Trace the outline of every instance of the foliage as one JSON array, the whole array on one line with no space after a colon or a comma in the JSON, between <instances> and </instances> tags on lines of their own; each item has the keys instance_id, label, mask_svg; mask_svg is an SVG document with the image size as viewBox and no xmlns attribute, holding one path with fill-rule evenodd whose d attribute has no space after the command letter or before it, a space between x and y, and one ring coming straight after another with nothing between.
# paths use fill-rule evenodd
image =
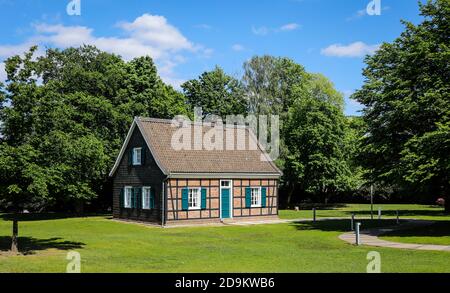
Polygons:
<instances>
[{"instance_id":1,"label":"foliage","mask_svg":"<svg viewBox=\"0 0 450 293\"><path fill-rule=\"evenodd\" d=\"M216 67L213 71L205 72L197 79L190 80L181 85L192 110L195 107L202 107L202 109L204 116L211 114L220 116L225 121L227 115L238 114L243 114L246 110L246 103L244 98L242 86L238 80L224 73L223 69Z\"/></svg>"},{"instance_id":2,"label":"foliage","mask_svg":"<svg viewBox=\"0 0 450 293\"><path fill-rule=\"evenodd\" d=\"M13 209L32 208L38 209L55 203L88 202L101 192L105 185L107 174L116 157L134 116L147 116L165 118L188 113L184 96L162 82L150 57L140 57L126 63L118 56L103 52L91 46L85 46L78 48L69 48L64 50L48 49L44 56L34 57L35 46L23 56L13 56L7 60L5 66L8 76L8 81L1 101L0 116L2 127L0 162L1 178L0 200Z\"/></svg>"},{"instance_id":3,"label":"foliage","mask_svg":"<svg viewBox=\"0 0 450 293\"><path fill-rule=\"evenodd\" d=\"M367 65L363 73L366 79L362 88L354 94L354 98L365 105L364 116L368 129L368 135L364 137L362 162L369 170L370 179L387 184L395 184L402 186L414 185L421 189L427 185L448 196L450 192L449 163L449 129L450 107L449 99L450 83L449 41L450 37L450 2L446 0L431 0L419 6L425 21L417 25L404 21L406 29L393 43L386 43L372 56L366 58Z\"/></svg>"},{"instance_id":4,"label":"foliage","mask_svg":"<svg viewBox=\"0 0 450 293\"><path fill-rule=\"evenodd\" d=\"M242 78L242 82L245 90L249 112L255 114L270 114L281 115L289 109L295 99L296 95L304 87L307 75L303 67L292 60L287 58L276 57L266 55L262 56L256 56L244 63L244 74Z\"/></svg>"},{"instance_id":5,"label":"foliage","mask_svg":"<svg viewBox=\"0 0 450 293\"><path fill-rule=\"evenodd\" d=\"M346 119L340 108L324 100L319 99L315 96L306 96L296 100L290 109L286 125L286 144L289 150L286 166L295 177L296 183L300 188L300 190L313 194L326 195L349 189L351 173L345 153L346 147L345 142L346 126Z\"/></svg>"}]
</instances>

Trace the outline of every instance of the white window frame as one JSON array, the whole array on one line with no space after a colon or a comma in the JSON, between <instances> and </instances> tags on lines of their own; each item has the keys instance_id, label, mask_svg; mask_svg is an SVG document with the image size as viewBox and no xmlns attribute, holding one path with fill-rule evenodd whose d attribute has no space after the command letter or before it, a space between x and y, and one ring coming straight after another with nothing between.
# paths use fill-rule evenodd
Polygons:
<instances>
[{"instance_id":1,"label":"white window frame","mask_svg":"<svg viewBox=\"0 0 450 293\"><path fill-rule=\"evenodd\" d=\"M199 188L188 188L188 210L200 210L201 208L201 187L197 187ZM198 194L197 195L196 202L196 206L191 206L191 203L195 201L193 200L193 201L189 200L191 199L191 190L193 194L194 190L195 192L196 190ZM193 195L192 196L193 199L194 199Z\"/></svg>"},{"instance_id":2,"label":"white window frame","mask_svg":"<svg viewBox=\"0 0 450 293\"><path fill-rule=\"evenodd\" d=\"M250 187L251 195L250 193L251 207L262 207L262 195L261 186L257 187ZM254 194L253 191L256 190L258 191L258 194L255 195L256 196L256 200L255 201L253 200L254 196Z\"/></svg>"},{"instance_id":3,"label":"white window frame","mask_svg":"<svg viewBox=\"0 0 450 293\"><path fill-rule=\"evenodd\" d=\"M133 152L132 161L133 166L138 166L142 164L142 147L135 147L137 148L133 148ZM139 156L138 154L139 152Z\"/></svg>"},{"instance_id":4,"label":"white window frame","mask_svg":"<svg viewBox=\"0 0 450 293\"><path fill-rule=\"evenodd\" d=\"M124 195L123 202L124 208L131 208L132 206L132 195L133 187L131 186L125 186L124 188L124 192L123 197Z\"/></svg>"},{"instance_id":5,"label":"white window frame","mask_svg":"<svg viewBox=\"0 0 450 293\"><path fill-rule=\"evenodd\" d=\"M147 210L151 209L151 202L150 204L151 198L151 187L149 186L143 186L142 189L142 197L141 195L142 201L142 209L146 209ZM146 197L148 196L147 202L146 201ZM148 191L148 194L146 194L146 191ZM145 203L147 203L148 204L146 206Z\"/></svg>"}]
</instances>

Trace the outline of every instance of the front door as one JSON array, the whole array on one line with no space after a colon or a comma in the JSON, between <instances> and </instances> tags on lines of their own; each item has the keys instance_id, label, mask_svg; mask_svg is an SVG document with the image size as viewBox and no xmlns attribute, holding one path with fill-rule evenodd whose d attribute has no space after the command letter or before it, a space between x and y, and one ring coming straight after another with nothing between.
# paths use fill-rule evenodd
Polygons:
<instances>
[{"instance_id":1,"label":"front door","mask_svg":"<svg viewBox=\"0 0 450 293\"><path fill-rule=\"evenodd\" d=\"M221 217L222 219L231 218L231 181L229 180L221 180L220 192L221 196L221 201L220 199L221 205Z\"/></svg>"}]
</instances>

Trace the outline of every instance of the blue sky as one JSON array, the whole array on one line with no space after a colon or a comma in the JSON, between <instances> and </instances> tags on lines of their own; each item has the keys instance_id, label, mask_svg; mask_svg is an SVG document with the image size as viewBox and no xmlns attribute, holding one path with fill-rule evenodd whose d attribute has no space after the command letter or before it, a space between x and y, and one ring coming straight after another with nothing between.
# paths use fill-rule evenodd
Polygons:
<instances>
[{"instance_id":1,"label":"blue sky","mask_svg":"<svg viewBox=\"0 0 450 293\"><path fill-rule=\"evenodd\" d=\"M148 0L107 1L103 0L81 0L81 15L67 15L66 7L70 0L0 0L0 61L12 55L21 53L32 44L39 44L43 50L47 47L57 47L78 46L84 43L91 43L104 50L122 55L126 60L144 54L152 56L157 64L160 74L165 81L179 88L179 84L219 65L228 73L238 77L242 74L242 63L255 55L267 54L288 57L303 65L310 72L320 72L332 80L338 90L344 93L346 97L346 114L355 115L361 107L354 101L349 100L347 96L362 85L363 79L361 73L364 55L373 53L381 43L393 41L403 30L402 19L417 23L421 21L416 0L381 0L381 15L368 15L366 8L371 0L235 0ZM0 81L5 79L3 63L0 67Z\"/></svg>"}]
</instances>

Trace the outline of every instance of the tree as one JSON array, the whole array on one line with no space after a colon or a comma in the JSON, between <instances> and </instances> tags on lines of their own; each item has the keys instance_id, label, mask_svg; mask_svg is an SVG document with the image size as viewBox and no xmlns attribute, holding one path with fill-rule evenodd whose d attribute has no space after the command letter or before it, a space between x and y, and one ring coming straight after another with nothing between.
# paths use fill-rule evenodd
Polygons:
<instances>
[{"instance_id":1,"label":"tree","mask_svg":"<svg viewBox=\"0 0 450 293\"><path fill-rule=\"evenodd\" d=\"M336 91L328 88L331 84L328 80L321 78L315 80L313 75L311 83L306 86L307 90L304 95L296 99L289 110L287 120L285 124L285 141L288 151L285 167L285 171L291 178L293 184L302 192L321 196L326 203L329 196L340 191L348 190L350 186L351 172L346 154L346 138L347 122L342 110L343 97ZM326 82L320 86L316 83ZM292 194L289 194L289 201ZM293 192L294 188L289 191Z\"/></svg>"},{"instance_id":2,"label":"tree","mask_svg":"<svg viewBox=\"0 0 450 293\"><path fill-rule=\"evenodd\" d=\"M15 213L28 209L35 211L40 211L58 204L64 206L66 210L73 209L82 214L84 204L92 201L102 192L106 186L108 172L112 166L134 116L149 116L161 118L171 118L176 115L188 113L184 96L162 82L150 57L140 57L126 63L118 56L101 51L91 46L84 46L79 48L69 48L64 50L48 49L45 55L35 58L34 53L37 48L33 47L23 56L12 56L5 63L8 81L0 96L0 113L1 129L0 146L2 151L0 155L0 203ZM17 228L17 220L12 224Z\"/></svg>"},{"instance_id":3,"label":"tree","mask_svg":"<svg viewBox=\"0 0 450 293\"><path fill-rule=\"evenodd\" d=\"M266 56L256 56L244 63L244 73L242 80L248 102L248 106L250 113L257 114L270 114L281 115L287 111L294 101L296 94L306 83L307 75L303 67L290 59L265 55Z\"/></svg>"},{"instance_id":4,"label":"tree","mask_svg":"<svg viewBox=\"0 0 450 293\"><path fill-rule=\"evenodd\" d=\"M204 116L210 114L219 115L224 121L227 115L238 114L244 114L246 111L246 104L242 88L238 80L224 73L224 72L220 67L216 67L213 71L205 72L197 79L193 79L186 82L181 85L189 103L192 109L195 107L202 107Z\"/></svg>"},{"instance_id":5,"label":"tree","mask_svg":"<svg viewBox=\"0 0 450 293\"><path fill-rule=\"evenodd\" d=\"M424 4L419 3L421 14L424 18L423 22L417 25L404 21L406 29L393 43L386 43L373 55L366 58L367 65L363 72L366 80L362 88L354 94L354 98L364 105L364 118L368 127L368 135L364 138L363 149L364 153L363 162L372 180L402 186L414 185L417 190L428 188L446 197L446 211L450 213L450 186L448 172L448 126L450 114L449 94L450 90L450 64L449 60L450 18L450 2L446 0L430 0Z\"/></svg>"}]
</instances>

